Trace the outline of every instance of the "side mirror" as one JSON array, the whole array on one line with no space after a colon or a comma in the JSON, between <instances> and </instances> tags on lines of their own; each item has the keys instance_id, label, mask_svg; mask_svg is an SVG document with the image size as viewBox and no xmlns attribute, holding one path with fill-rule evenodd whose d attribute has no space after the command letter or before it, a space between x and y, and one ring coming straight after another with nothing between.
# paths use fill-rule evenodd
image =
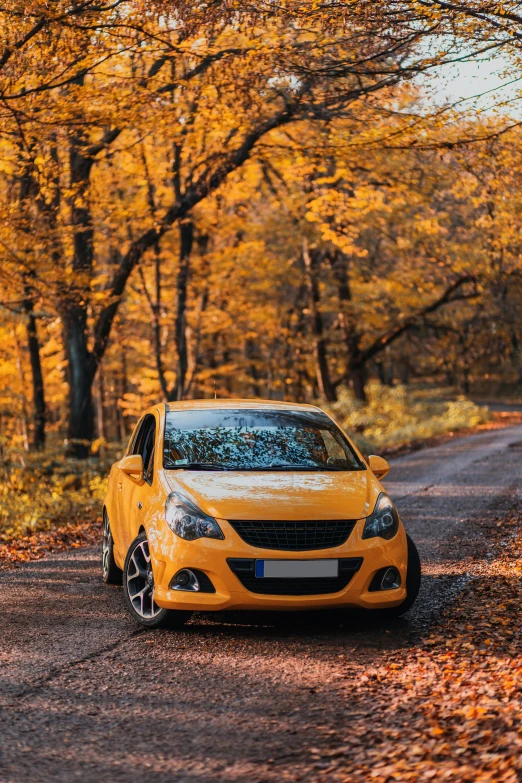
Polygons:
<instances>
[{"instance_id":1,"label":"side mirror","mask_svg":"<svg viewBox=\"0 0 522 783\"><path fill-rule=\"evenodd\" d=\"M138 485L142 484L144 480L143 473L143 460L141 454L135 454L124 457L118 464L118 468L127 476Z\"/></svg>"},{"instance_id":2,"label":"side mirror","mask_svg":"<svg viewBox=\"0 0 522 783\"><path fill-rule=\"evenodd\" d=\"M379 456L374 455L370 455L368 459L368 463L370 468L378 480L385 477L388 473L390 469L389 463L383 458Z\"/></svg>"}]
</instances>

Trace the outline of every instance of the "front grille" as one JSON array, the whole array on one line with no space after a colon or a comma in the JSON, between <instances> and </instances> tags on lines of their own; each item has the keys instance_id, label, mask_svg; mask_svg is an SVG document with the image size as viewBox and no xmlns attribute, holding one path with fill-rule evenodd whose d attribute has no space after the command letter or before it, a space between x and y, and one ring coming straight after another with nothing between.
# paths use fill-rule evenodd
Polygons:
<instances>
[{"instance_id":1,"label":"front grille","mask_svg":"<svg viewBox=\"0 0 522 783\"><path fill-rule=\"evenodd\" d=\"M239 520L228 520L230 524L242 539L247 543L253 546L268 549L291 551L302 551L326 549L340 546L346 542L356 523L357 520L277 521Z\"/></svg>"},{"instance_id":2,"label":"front grille","mask_svg":"<svg viewBox=\"0 0 522 783\"><path fill-rule=\"evenodd\" d=\"M355 573L360 569L364 558L345 558L339 559L339 573L338 577L318 578L256 578L255 573L255 559L229 558L227 561L231 569L244 587L251 592L260 594L296 596L309 595L320 595L336 593L346 588Z\"/></svg>"}]
</instances>

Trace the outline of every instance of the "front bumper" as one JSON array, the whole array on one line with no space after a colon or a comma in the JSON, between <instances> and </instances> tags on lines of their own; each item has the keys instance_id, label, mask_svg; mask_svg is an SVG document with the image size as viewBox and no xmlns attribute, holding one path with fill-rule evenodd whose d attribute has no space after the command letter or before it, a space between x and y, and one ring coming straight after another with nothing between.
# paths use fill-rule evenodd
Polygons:
<instances>
[{"instance_id":1,"label":"front bumper","mask_svg":"<svg viewBox=\"0 0 522 783\"><path fill-rule=\"evenodd\" d=\"M300 552L258 548L245 543L225 520L218 520L226 540L200 539L196 541L185 541L177 537L165 524L147 531L155 581L155 602L163 608L202 611L216 611L228 609L299 610L341 607L375 609L399 606L406 597L407 539L402 523L396 536L390 542L379 538L365 540L361 538L364 520L359 520L347 541L340 547ZM336 592L326 594L298 595L262 594L246 589L227 561L246 558L261 559L287 559L362 558L362 562L345 587ZM215 588L216 593L188 592L171 589L170 584L173 577L182 568L192 568L205 572ZM401 574L401 587L387 591L370 592L368 588L376 571L387 566L395 566Z\"/></svg>"}]
</instances>

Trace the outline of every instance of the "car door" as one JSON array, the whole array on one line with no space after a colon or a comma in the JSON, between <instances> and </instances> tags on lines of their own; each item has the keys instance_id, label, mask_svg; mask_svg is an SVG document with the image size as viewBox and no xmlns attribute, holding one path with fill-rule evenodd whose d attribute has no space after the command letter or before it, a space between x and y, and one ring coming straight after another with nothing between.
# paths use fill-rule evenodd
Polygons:
<instances>
[{"instance_id":1,"label":"car door","mask_svg":"<svg viewBox=\"0 0 522 783\"><path fill-rule=\"evenodd\" d=\"M155 415L147 414L142 421L141 426L133 445L132 453L142 455L144 472L143 476L144 480L142 484L138 484L122 473L122 522L123 544L125 553L138 533L147 507L147 499L153 479L154 453L155 438L157 429Z\"/></svg>"},{"instance_id":2,"label":"car door","mask_svg":"<svg viewBox=\"0 0 522 783\"><path fill-rule=\"evenodd\" d=\"M113 540L119 565L125 559L127 548L125 543L127 536L125 532L126 522L126 511L129 499L126 495L130 494L130 486L133 482L121 471L119 462L113 465L109 479L109 490L111 494L111 502L107 504ZM137 423L129 440L129 444L125 453L125 457L135 453L135 447L140 436L143 419Z\"/></svg>"}]
</instances>

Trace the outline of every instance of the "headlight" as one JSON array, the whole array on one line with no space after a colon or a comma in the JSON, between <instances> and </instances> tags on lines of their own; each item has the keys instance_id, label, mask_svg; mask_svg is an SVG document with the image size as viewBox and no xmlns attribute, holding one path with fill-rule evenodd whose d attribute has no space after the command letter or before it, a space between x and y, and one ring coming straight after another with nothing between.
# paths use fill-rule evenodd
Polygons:
<instances>
[{"instance_id":1,"label":"headlight","mask_svg":"<svg viewBox=\"0 0 522 783\"><path fill-rule=\"evenodd\" d=\"M395 536L398 530L399 522L398 514L390 498L386 494L381 493L378 498L374 511L366 520L362 536L363 539L379 537L389 540Z\"/></svg>"},{"instance_id":2,"label":"headlight","mask_svg":"<svg viewBox=\"0 0 522 783\"><path fill-rule=\"evenodd\" d=\"M205 514L187 498L177 492L173 492L167 497L165 512L167 524L174 533L183 539L191 541L204 537L218 539L224 539L224 535L215 519Z\"/></svg>"}]
</instances>

